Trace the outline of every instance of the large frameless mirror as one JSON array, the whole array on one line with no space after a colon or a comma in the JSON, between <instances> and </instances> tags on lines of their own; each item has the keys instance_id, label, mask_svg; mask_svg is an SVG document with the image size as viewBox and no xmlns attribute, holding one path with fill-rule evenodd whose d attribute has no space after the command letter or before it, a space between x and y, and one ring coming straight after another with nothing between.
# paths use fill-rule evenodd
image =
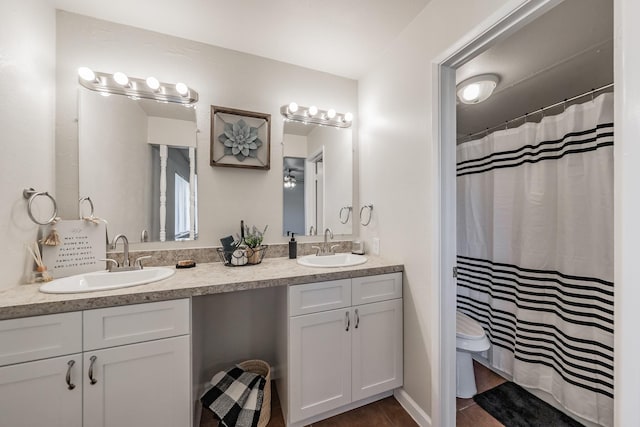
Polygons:
<instances>
[{"instance_id":1,"label":"large frameless mirror","mask_svg":"<svg viewBox=\"0 0 640 427\"><path fill-rule=\"evenodd\" d=\"M78 121L79 197L90 197L95 207L96 215L107 220L110 237L120 232L127 235L132 242L189 240L197 238L198 231L197 220L196 119L194 108L174 103L161 102L118 95L106 96L80 87Z\"/></svg>"},{"instance_id":2,"label":"large frameless mirror","mask_svg":"<svg viewBox=\"0 0 640 427\"><path fill-rule=\"evenodd\" d=\"M282 176L284 212L283 219L283 235L294 233L298 235L319 235L328 227L337 235L353 234L352 208L353 204L353 154L351 130L287 121L284 124L283 147L283 167Z\"/></svg>"}]
</instances>

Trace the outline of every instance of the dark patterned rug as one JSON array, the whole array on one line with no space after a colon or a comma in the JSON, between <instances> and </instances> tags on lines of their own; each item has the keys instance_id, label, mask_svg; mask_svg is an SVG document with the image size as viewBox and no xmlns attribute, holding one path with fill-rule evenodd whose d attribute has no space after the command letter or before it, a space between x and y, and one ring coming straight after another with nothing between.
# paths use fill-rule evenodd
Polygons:
<instances>
[{"instance_id":1,"label":"dark patterned rug","mask_svg":"<svg viewBox=\"0 0 640 427\"><path fill-rule=\"evenodd\" d=\"M494 388L474 396L474 401L486 411L507 427L585 427L581 424L512 382L506 382Z\"/></svg>"}]
</instances>

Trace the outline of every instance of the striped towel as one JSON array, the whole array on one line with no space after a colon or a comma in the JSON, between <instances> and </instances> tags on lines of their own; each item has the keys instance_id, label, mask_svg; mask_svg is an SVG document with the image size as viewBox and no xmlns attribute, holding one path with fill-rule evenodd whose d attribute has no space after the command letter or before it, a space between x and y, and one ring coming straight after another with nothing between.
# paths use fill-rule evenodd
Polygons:
<instances>
[{"instance_id":1,"label":"striped towel","mask_svg":"<svg viewBox=\"0 0 640 427\"><path fill-rule=\"evenodd\" d=\"M226 371L221 371L214 375L210 382L210 387L202 396L200 400L204 407L209 408L220 421L222 426L231 427L257 427L264 395L264 389L266 381L264 377L257 374L245 371L237 366Z\"/></svg>"}]
</instances>

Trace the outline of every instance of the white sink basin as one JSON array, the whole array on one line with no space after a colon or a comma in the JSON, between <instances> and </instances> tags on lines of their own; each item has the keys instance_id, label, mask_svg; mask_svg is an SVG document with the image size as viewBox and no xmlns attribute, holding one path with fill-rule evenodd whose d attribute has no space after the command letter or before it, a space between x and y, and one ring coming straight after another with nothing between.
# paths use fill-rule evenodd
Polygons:
<instances>
[{"instance_id":1,"label":"white sink basin","mask_svg":"<svg viewBox=\"0 0 640 427\"><path fill-rule=\"evenodd\" d=\"M338 254L323 256L310 255L301 257L297 259L297 263L304 266L313 267L342 267L353 266L365 263L367 260L366 256L347 253L338 253Z\"/></svg>"},{"instance_id":2,"label":"white sink basin","mask_svg":"<svg viewBox=\"0 0 640 427\"><path fill-rule=\"evenodd\" d=\"M176 272L173 268L161 267L145 267L144 269L138 270L118 272L101 271L77 275L53 280L44 284L40 287L40 291L46 293L77 293L109 290L140 285L162 280L171 276Z\"/></svg>"}]
</instances>

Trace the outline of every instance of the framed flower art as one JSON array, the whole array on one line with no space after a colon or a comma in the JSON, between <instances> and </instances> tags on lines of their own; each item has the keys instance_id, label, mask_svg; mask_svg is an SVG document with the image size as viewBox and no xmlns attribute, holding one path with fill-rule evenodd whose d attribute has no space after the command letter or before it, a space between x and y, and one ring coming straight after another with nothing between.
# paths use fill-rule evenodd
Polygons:
<instances>
[{"instance_id":1,"label":"framed flower art","mask_svg":"<svg viewBox=\"0 0 640 427\"><path fill-rule=\"evenodd\" d=\"M246 168L266 170L270 170L270 149L271 115L267 114L214 106L211 106L211 123L210 162L211 166Z\"/></svg>"}]
</instances>

